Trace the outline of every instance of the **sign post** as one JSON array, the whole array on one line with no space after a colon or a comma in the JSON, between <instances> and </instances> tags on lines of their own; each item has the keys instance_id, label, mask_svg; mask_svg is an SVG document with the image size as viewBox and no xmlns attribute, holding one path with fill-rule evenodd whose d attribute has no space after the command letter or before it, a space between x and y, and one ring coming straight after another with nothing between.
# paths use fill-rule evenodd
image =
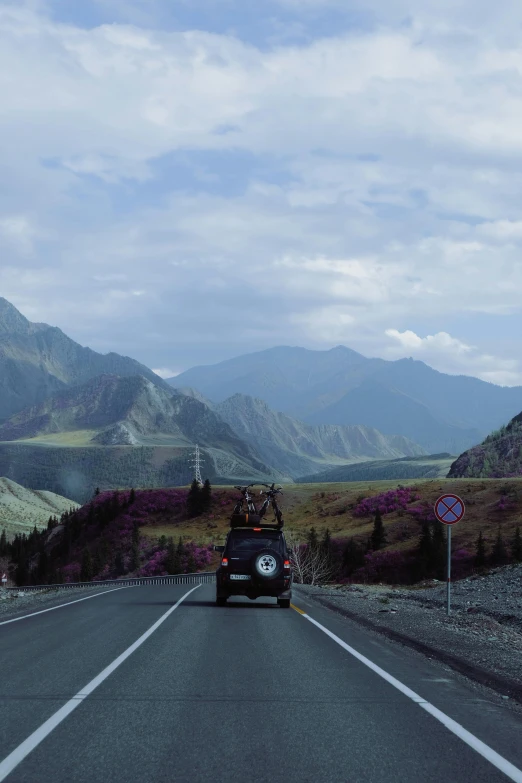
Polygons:
<instances>
[{"instance_id":1,"label":"sign post","mask_svg":"<svg viewBox=\"0 0 522 783\"><path fill-rule=\"evenodd\" d=\"M1 580L2 582L2 586L5 586L7 582L7 577L6 573L3 573L2 576Z\"/></svg>"},{"instance_id":2,"label":"sign post","mask_svg":"<svg viewBox=\"0 0 522 783\"><path fill-rule=\"evenodd\" d=\"M439 521L447 526L447 615L449 616L450 612L451 592L451 529L452 525L458 522L463 518L465 510L464 503L460 497L452 494L447 494L440 497L436 502L434 508L435 515Z\"/></svg>"}]
</instances>

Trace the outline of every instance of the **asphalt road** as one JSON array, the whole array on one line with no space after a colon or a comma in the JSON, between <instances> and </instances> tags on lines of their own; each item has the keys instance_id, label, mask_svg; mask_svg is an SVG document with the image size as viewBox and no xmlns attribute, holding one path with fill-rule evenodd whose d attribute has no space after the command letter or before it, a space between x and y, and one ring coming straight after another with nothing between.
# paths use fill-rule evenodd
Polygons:
<instances>
[{"instance_id":1,"label":"asphalt road","mask_svg":"<svg viewBox=\"0 0 522 783\"><path fill-rule=\"evenodd\" d=\"M232 598L224 608L214 606L214 585L201 585L172 611L191 586L134 587L118 590L52 611L0 626L0 781L27 783L207 783L283 783L493 783L522 779L522 717L499 699L486 697L427 659L376 636L328 610L307 604L296 592L293 603L337 637L338 641L297 611L280 609L273 600ZM466 742L426 710L439 710L468 731ZM428 709L370 667L369 661L430 705ZM111 671L104 671L170 611L169 615ZM509 776L469 744L477 745L507 767ZM366 659L360 660L338 642L343 642Z\"/></svg>"}]
</instances>

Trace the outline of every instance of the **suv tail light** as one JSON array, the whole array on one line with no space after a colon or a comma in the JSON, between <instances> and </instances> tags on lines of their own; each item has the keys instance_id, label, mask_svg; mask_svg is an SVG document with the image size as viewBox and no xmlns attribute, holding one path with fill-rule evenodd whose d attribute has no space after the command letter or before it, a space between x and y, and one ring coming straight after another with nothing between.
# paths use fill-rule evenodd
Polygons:
<instances>
[{"instance_id":1,"label":"suv tail light","mask_svg":"<svg viewBox=\"0 0 522 783\"><path fill-rule=\"evenodd\" d=\"M253 528L253 531L257 532L261 532L262 530L262 528Z\"/></svg>"},{"instance_id":2,"label":"suv tail light","mask_svg":"<svg viewBox=\"0 0 522 783\"><path fill-rule=\"evenodd\" d=\"M221 565L225 567L228 566L228 558L222 558L222 562Z\"/></svg>"},{"instance_id":3,"label":"suv tail light","mask_svg":"<svg viewBox=\"0 0 522 783\"><path fill-rule=\"evenodd\" d=\"M290 560L286 559L285 561L284 559L284 569L286 570L290 570Z\"/></svg>"}]
</instances>

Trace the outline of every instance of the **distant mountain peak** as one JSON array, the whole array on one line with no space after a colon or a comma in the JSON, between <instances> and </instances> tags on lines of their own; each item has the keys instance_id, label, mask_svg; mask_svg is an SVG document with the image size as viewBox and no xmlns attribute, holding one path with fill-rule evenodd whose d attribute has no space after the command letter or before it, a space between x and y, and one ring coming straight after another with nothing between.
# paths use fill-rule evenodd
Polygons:
<instances>
[{"instance_id":1,"label":"distant mountain peak","mask_svg":"<svg viewBox=\"0 0 522 783\"><path fill-rule=\"evenodd\" d=\"M7 334L28 334L31 330L31 323L9 302L4 298L0 297L0 333Z\"/></svg>"}]
</instances>

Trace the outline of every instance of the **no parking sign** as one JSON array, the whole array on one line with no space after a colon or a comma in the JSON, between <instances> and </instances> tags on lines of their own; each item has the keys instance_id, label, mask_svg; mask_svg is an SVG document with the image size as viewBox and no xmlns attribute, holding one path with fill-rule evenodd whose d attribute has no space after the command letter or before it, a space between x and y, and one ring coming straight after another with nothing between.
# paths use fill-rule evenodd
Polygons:
<instances>
[{"instance_id":1,"label":"no parking sign","mask_svg":"<svg viewBox=\"0 0 522 783\"><path fill-rule=\"evenodd\" d=\"M438 520L444 524L448 525L452 525L458 522L463 518L465 510L464 503L460 497L452 494L445 494L436 501L434 511Z\"/></svg>"},{"instance_id":2,"label":"no parking sign","mask_svg":"<svg viewBox=\"0 0 522 783\"><path fill-rule=\"evenodd\" d=\"M451 574L451 527L463 518L465 510L464 502L461 498L453 494L445 494L437 500L434 507L434 511L437 519L442 523L448 527L447 536L447 614L450 615L450 596Z\"/></svg>"}]
</instances>

